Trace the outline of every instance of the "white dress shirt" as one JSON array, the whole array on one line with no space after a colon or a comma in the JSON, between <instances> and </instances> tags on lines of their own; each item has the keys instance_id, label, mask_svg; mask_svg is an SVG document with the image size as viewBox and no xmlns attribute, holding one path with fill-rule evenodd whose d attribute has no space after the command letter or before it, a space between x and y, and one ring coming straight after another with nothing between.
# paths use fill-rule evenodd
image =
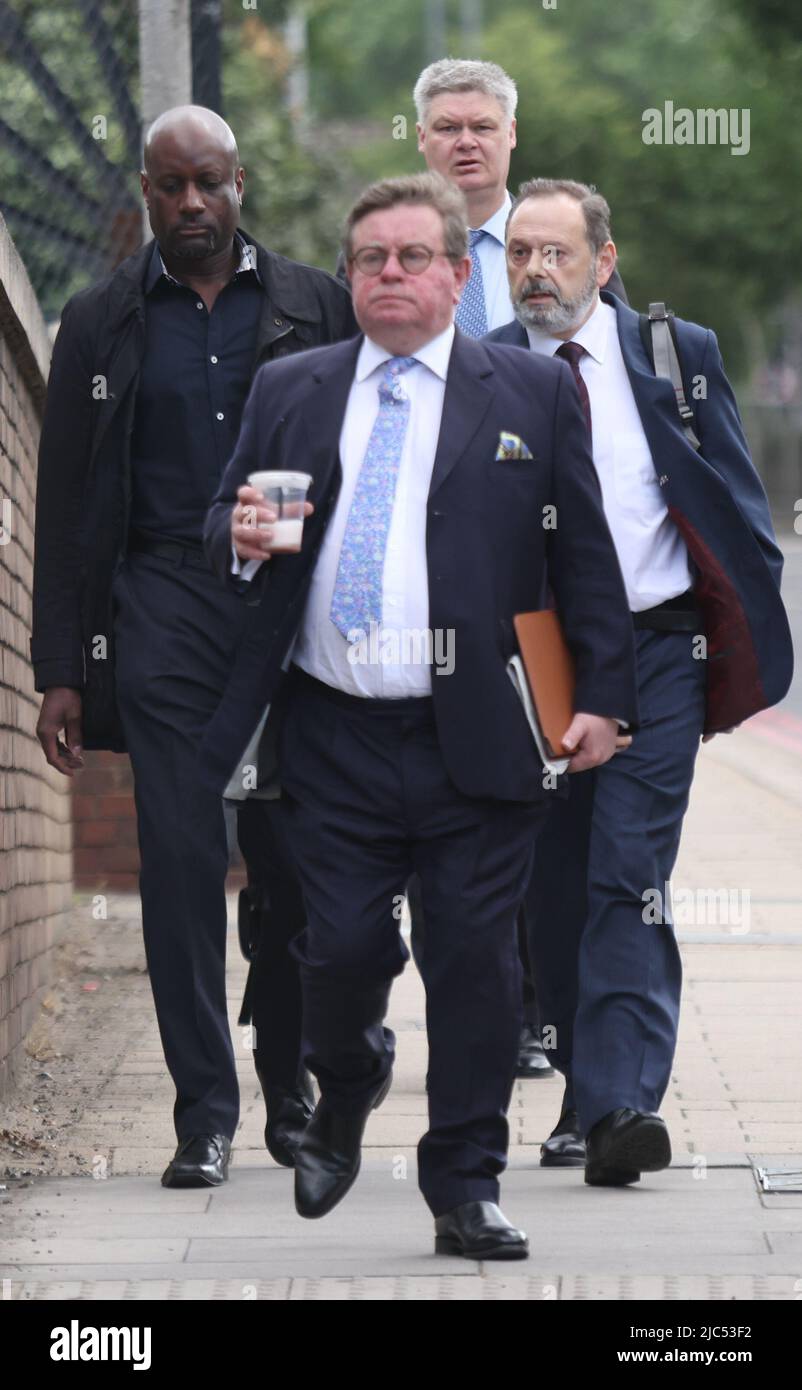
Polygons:
<instances>
[{"instance_id":1,"label":"white dress shirt","mask_svg":"<svg viewBox=\"0 0 802 1390\"><path fill-rule=\"evenodd\" d=\"M621 351L615 308L599 300L594 312L572 338L586 350L578 366L589 393L592 423L592 452L601 487L605 514L617 551L631 611L646 610L687 591L692 585L692 572L685 542L669 517ZM538 329L526 328L531 349L544 355L554 355L562 341Z\"/></svg>"},{"instance_id":2,"label":"white dress shirt","mask_svg":"<svg viewBox=\"0 0 802 1390\"><path fill-rule=\"evenodd\" d=\"M482 271L488 332L514 320L514 312L510 297L507 271L505 241L505 227L512 201L511 195L507 192L503 203L496 213L483 224L481 230L488 234L481 238L477 246L477 253Z\"/></svg>"},{"instance_id":3,"label":"white dress shirt","mask_svg":"<svg viewBox=\"0 0 802 1390\"><path fill-rule=\"evenodd\" d=\"M323 682L348 693L369 698L423 697L431 694L431 654L439 649L429 634L429 602L426 545L427 502L440 429L447 374L454 335L453 325L414 353L417 363L401 377L411 405L400 461L385 554L381 629L358 643L349 643L331 620L330 611L344 533L356 484L379 408L378 388L383 376L383 365L393 354L366 337L361 345L339 440L342 481L337 503L321 544L299 630L290 655L292 662ZM232 572L250 580L262 561L249 561L241 567L235 555Z\"/></svg>"}]
</instances>

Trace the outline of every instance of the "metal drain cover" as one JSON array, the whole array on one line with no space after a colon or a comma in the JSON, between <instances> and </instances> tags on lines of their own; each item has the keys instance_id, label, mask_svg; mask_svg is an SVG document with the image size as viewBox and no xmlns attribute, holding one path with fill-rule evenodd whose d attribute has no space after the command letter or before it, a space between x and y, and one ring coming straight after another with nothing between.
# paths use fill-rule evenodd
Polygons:
<instances>
[{"instance_id":1,"label":"metal drain cover","mask_svg":"<svg viewBox=\"0 0 802 1390\"><path fill-rule=\"evenodd\" d=\"M759 1188L762 1192L771 1193L802 1193L802 1168L765 1168L757 1166L754 1170Z\"/></svg>"}]
</instances>

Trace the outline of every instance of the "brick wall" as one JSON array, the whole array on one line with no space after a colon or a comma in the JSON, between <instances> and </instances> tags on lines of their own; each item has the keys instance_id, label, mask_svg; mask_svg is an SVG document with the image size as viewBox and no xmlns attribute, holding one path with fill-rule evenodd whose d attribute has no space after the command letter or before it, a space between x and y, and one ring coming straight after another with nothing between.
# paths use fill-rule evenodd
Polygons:
<instances>
[{"instance_id":1,"label":"brick wall","mask_svg":"<svg viewBox=\"0 0 802 1390\"><path fill-rule=\"evenodd\" d=\"M73 860L76 887L106 889L117 891L138 891L139 858L131 766L127 756L108 752L85 752L84 757L85 769L76 775L73 792L74 844Z\"/></svg>"},{"instance_id":2,"label":"brick wall","mask_svg":"<svg viewBox=\"0 0 802 1390\"><path fill-rule=\"evenodd\" d=\"M138 892L139 857L133 789L133 778L128 756L107 752L84 752L84 770L75 775L72 798L74 846L73 855L75 887L81 889L89 889ZM230 864L227 886L231 892L246 884L246 874L236 842L236 818L229 812L228 821Z\"/></svg>"},{"instance_id":3,"label":"brick wall","mask_svg":"<svg viewBox=\"0 0 802 1390\"><path fill-rule=\"evenodd\" d=\"M0 808L0 1097L12 1086L24 1041L49 981L50 949L63 922L72 894L70 793L66 779L47 766L34 732L41 698L34 692L28 642L30 636L36 453L50 350L46 329L34 294L5 225L0 216L0 507Z\"/></svg>"}]
</instances>

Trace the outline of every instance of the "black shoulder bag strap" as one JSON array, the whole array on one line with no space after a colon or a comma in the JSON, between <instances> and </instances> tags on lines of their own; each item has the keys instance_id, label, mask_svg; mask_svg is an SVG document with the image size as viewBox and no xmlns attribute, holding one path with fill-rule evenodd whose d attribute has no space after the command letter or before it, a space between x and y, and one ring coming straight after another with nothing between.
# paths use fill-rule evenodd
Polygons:
<instances>
[{"instance_id":1,"label":"black shoulder bag strap","mask_svg":"<svg viewBox=\"0 0 802 1390\"><path fill-rule=\"evenodd\" d=\"M646 350L657 376L671 381L683 430L691 446L697 451L702 447L693 429L694 417L693 412L687 401L677 345L673 311L668 311L663 302L650 303L648 315L639 315L641 336Z\"/></svg>"}]
</instances>

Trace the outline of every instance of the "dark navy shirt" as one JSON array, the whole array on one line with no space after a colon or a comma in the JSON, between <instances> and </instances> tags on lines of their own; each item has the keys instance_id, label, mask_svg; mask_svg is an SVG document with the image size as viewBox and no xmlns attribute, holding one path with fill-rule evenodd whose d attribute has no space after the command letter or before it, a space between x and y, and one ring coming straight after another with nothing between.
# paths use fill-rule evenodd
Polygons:
<instances>
[{"instance_id":1,"label":"dark navy shirt","mask_svg":"<svg viewBox=\"0 0 802 1390\"><path fill-rule=\"evenodd\" d=\"M264 305L264 290L255 267L255 252L237 235L242 256L239 269L215 300L211 314L195 291L173 279L166 271L156 242L145 283L145 347L136 400L131 453L132 481L131 527L158 538L201 544L205 515L236 443L243 408L251 382L259 319Z\"/></svg>"}]
</instances>

